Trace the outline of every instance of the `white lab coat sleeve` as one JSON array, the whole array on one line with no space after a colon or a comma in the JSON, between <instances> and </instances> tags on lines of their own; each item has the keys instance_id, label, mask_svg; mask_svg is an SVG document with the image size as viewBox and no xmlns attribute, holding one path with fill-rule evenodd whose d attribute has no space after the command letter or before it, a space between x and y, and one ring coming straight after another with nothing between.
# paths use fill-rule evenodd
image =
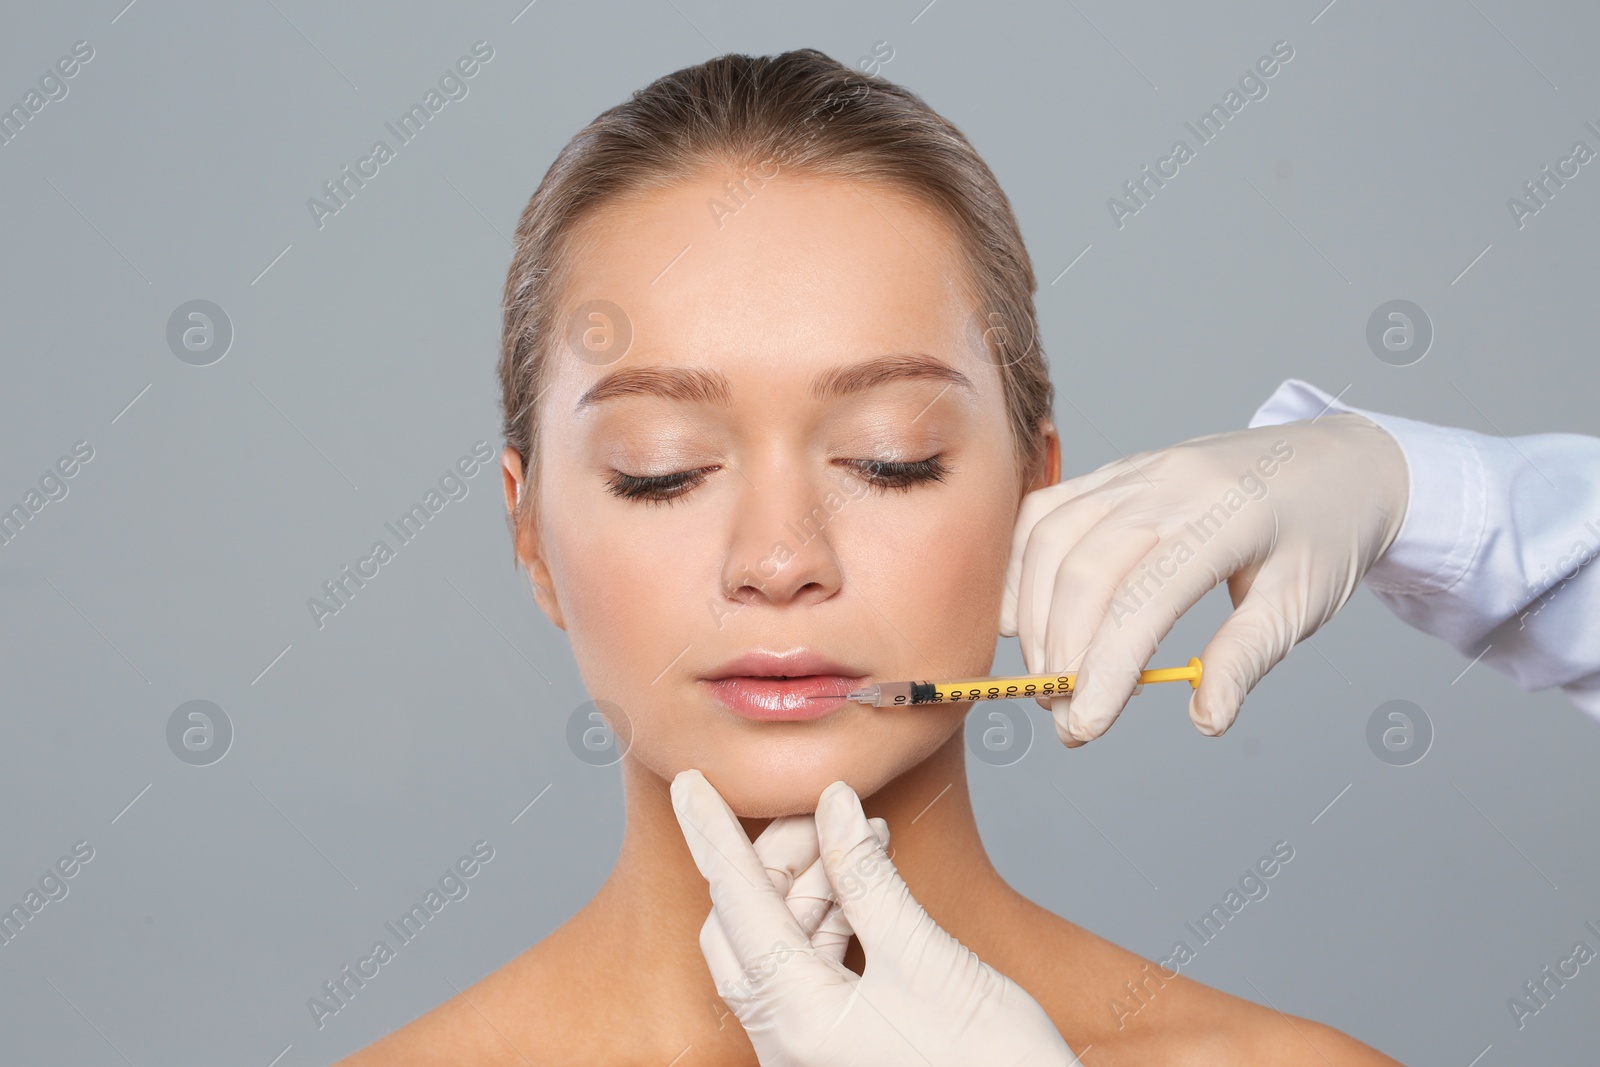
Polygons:
<instances>
[{"instance_id":1,"label":"white lab coat sleeve","mask_svg":"<svg viewBox=\"0 0 1600 1067\"><path fill-rule=\"evenodd\" d=\"M1508 438L1435 425L1348 406L1307 382L1289 378L1255 412L1249 427L1316 418L1325 413L1357 413L1378 424L1398 442L1409 468L1410 492L1406 515L1393 543L1364 579L1373 593L1404 621L1505 674L1526 691L1559 685L1581 709L1600 720L1600 565L1590 565L1600 553L1600 438L1568 433L1545 433Z\"/></svg>"}]
</instances>

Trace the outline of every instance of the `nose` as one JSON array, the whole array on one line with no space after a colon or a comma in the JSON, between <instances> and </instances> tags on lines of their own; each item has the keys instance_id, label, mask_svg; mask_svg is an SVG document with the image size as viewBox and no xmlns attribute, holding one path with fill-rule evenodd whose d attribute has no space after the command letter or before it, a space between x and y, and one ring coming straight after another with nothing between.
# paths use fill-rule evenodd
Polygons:
<instances>
[{"instance_id":1,"label":"nose","mask_svg":"<svg viewBox=\"0 0 1600 1067\"><path fill-rule=\"evenodd\" d=\"M729 606L818 604L834 596L842 585L842 569L835 549L840 518L852 499L842 484L847 474L818 470L815 466L789 458L777 458L747 471L728 520L728 541L722 577L724 596Z\"/></svg>"}]
</instances>

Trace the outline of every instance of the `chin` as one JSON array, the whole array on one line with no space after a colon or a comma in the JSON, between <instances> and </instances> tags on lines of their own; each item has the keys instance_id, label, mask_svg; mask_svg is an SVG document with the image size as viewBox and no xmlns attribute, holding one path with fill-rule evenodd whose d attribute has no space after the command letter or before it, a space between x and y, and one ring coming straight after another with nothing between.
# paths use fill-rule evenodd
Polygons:
<instances>
[{"instance_id":1,"label":"chin","mask_svg":"<svg viewBox=\"0 0 1600 1067\"><path fill-rule=\"evenodd\" d=\"M768 818L813 812L821 793L835 781L845 781L864 800L936 752L952 732L952 724L927 721L909 729L831 732L821 735L799 724L773 729L765 727L755 734L724 739L683 760L663 776L669 780L678 772L691 766L700 770L740 818Z\"/></svg>"}]
</instances>

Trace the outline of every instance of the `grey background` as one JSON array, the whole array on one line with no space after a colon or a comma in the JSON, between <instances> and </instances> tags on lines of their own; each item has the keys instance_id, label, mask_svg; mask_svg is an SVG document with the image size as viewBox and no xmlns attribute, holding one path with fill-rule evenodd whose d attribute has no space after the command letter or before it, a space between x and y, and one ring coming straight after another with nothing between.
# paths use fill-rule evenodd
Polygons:
<instances>
[{"instance_id":1,"label":"grey background","mask_svg":"<svg viewBox=\"0 0 1600 1067\"><path fill-rule=\"evenodd\" d=\"M0 37L0 104L10 107L80 38L96 55L0 154L4 335L0 379L0 505L11 507L80 439L95 456L0 554L1 901L9 907L80 838L96 856L0 955L0 1023L8 1064L327 1064L434 1006L542 938L591 896L614 860L622 824L618 769L580 762L565 743L568 715L586 699L563 636L541 616L514 568L492 466L319 631L305 604L481 439L500 447L493 370L509 232L554 153L585 121L659 75L723 52L817 47L847 63L893 48L882 74L910 86L968 133L1013 199L1042 282L1039 305L1069 472L1244 422L1283 377L1303 376L1356 405L1489 432L1599 431L1593 367L1600 163L1591 164L1519 231L1504 203L1600 120L1592 5L1350 0L1227 4L722 3L317 5L300 0L9 5ZM1202 738L1171 687L1148 689L1102 741L1069 753L1030 703L1039 740L1018 764L970 770L985 839L1001 871L1038 902L1135 951L1158 957L1278 839L1296 856L1185 972L1232 993L1338 1026L1409 1064L1571 1063L1591 1056L1600 979L1589 966L1519 1032L1505 1001L1600 921L1593 813L1600 730L1556 693L1531 694L1400 624L1365 590L1260 685L1225 739ZM305 1003L480 838L496 849L469 889L319 1031ZM1281 39L1296 57L1120 231L1105 203ZM480 39L494 59L321 230L305 204ZM1420 303L1438 332L1426 359L1398 369L1366 349L1367 315L1394 297ZM1393 768L1367 749L1367 717L1392 698L1419 704L1437 734L1425 760ZM236 331L225 359L195 368L167 348L167 317L192 298L219 303ZM196 768L167 748L168 716L194 698L224 707L236 734L224 760ZM1229 607L1219 590L1182 620L1155 662L1195 655ZM1021 669L1015 641L1003 640L996 669Z\"/></svg>"}]
</instances>

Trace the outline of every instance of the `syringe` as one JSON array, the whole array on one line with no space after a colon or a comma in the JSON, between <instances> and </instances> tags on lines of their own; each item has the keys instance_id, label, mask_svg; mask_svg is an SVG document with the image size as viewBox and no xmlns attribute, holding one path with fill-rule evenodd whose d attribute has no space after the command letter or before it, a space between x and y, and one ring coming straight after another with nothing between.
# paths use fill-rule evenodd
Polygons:
<instances>
[{"instance_id":1,"label":"syringe","mask_svg":"<svg viewBox=\"0 0 1600 1067\"><path fill-rule=\"evenodd\" d=\"M1006 677L1001 676L939 682L916 681L876 683L850 691L844 698L866 705L880 707L1069 695L1074 691L1077 672ZM1177 681L1187 681L1196 690L1201 680L1203 667L1199 658L1191 658L1185 667L1144 670L1132 692L1138 694L1146 683ZM838 694L813 696L807 699L840 699Z\"/></svg>"}]
</instances>

